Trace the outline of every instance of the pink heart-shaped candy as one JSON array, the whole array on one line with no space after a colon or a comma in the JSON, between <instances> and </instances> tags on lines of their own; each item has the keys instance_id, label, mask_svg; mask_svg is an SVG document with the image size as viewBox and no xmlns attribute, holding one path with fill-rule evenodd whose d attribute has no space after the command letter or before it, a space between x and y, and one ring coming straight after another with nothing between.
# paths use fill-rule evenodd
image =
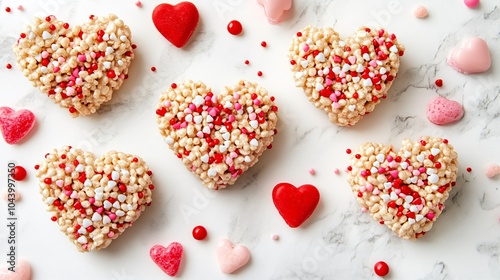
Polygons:
<instances>
[{"instance_id":1,"label":"pink heart-shaped candy","mask_svg":"<svg viewBox=\"0 0 500 280\"><path fill-rule=\"evenodd\" d=\"M8 107L0 107L0 127L3 137L8 144L15 144L22 140L30 131L34 127L35 121L35 115L31 111L24 109L16 111Z\"/></svg>"},{"instance_id":2,"label":"pink heart-shaped candy","mask_svg":"<svg viewBox=\"0 0 500 280\"><path fill-rule=\"evenodd\" d=\"M473 38L464 42L461 47L459 47L453 50L448 60L448 64L458 71L464 74L468 74L481 73L486 71L490 68L491 64L491 59L489 49L487 43L483 39L479 38Z\"/></svg>"},{"instance_id":3,"label":"pink heart-shaped candy","mask_svg":"<svg viewBox=\"0 0 500 280\"><path fill-rule=\"evenodd\" d=\"M447 99L443 97L437 97L431 101L428 105L427 112L427 116L428 120L435 124L439 125L443 125L455 122L459 120L463 117L464 110L461 104L455 101Z\"/></svg>"},{"instance_id":4,"label":"pink heart-shaped candy","mask_svg":"<svg viewBox=\"0 0 500 280\"><path fill-rule=\"evenodd\" d=\"M290 9L291 9L292 4L292 0L257 0L258 3L264 7L265 13L267 17L269 22L272 24L277 24L281 22L282 18L284 12Z\"/></svg>"},{"instance_id":5,"label":"pink heart-shaped candy","mask_svg":"<svg viewBox=\"0 0 500 280\"><path fill-rule=\"evenodd\" d=\"M232 273L238 269L243 266L249 261L250 257L250 253L247 247L243 245L234 245L229 239L223 239L219 241L216 249L217 257L220 266L221 272L228 274Z\"/></svg>"},{"instance_id":6,"label":"pink heart-shaped candy","mask_svg":"<svg viewBox=\"0 0 500 280\"><path fill-rule=\"evenodd\" d=\"M150 250L150 257L167 275L171 276L175 276L178 272L181 264L183 252L183 247L180 243L172 242L172 243L165 248L164 246L158 245L153 246Z\"/></svg>"},{"instance_id":7,"label":"pink heart-shaped candy","mask_svg":"<svg viewBox=\"0 0 500 280\"><path fill-rule=\"evenodd\" d=\"M0 279L3 280L30 280L31 278L31 268L29 263L24 260L20 260L16 263L15 268L14 267L15 272L12 272L9 268L9 267L2 266L0 269Z\"/></svg>"}]
</instances>

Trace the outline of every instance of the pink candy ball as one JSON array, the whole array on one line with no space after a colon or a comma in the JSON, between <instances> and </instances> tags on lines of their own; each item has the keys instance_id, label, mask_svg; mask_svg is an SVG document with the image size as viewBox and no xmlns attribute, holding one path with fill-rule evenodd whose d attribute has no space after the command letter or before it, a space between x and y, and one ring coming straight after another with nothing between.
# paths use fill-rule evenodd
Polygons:
<instances>
[{"instance_id":1,"label":"pink candy ball","mask_svg":"<svg viewBox=\"0 0 500 280\"><path fill-rule=\"evenodd\" d=\"M468 7L470 8L474 8L478 6L480 2L480 0L464 0L464 4Z\"/></svg>"}]
</instances>

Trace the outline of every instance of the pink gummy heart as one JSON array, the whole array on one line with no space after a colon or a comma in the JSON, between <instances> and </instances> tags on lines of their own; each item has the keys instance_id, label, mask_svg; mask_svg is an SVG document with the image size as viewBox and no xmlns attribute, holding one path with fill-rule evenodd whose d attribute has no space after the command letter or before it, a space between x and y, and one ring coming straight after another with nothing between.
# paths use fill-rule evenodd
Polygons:
<instances>
[{"instance_id":1,"label":"pink gummy heart","mask_svg":"<svg viewBox=\"0 0 500 280\"><path fill-rule=\"evenodd\" d=\"M164 246L158 245L153 246L150 250L150 257L166 274L170 276L174 276L178 273L182 259L183 251L183 247L180 243L172 242L172 243L165 248Z\"/></svg>"},{"instance_id":2,"label":"pink gummy heart","mask_svg":"<svg viewBox=\"0 0 500 280\"><path fill-rule=\"evenodd\" d=\"M284 11L291 9L292 4L292 0L257 0L258 3L264 7L265 13L268 18L268 21L273 24L277 24L281 22Z\"/></svg>"},{"instance_id":3,"label":"pink gummy heart","mask_svg":"<svg viewBox=\"0 0 500 280\"><path fill-rule=\"evenodd\" d=\"M234 245L229 239L223 239L219 241L216 249L217 257L220 266L221 272L228 274L232 273L243 266L249 261L250 257L250 253L247 247L243 245Z\"/></svg>"},{"instance_id":4,"label":"pink gummy heart","mask_svg":"<svg viewBox=\"0 0 500 280\"><path fill-rule=\"evenodd\" d=\"M19 260L16 264L14 268L15 272L10 271L8 267L2 266L0 269L0 279L3 280L30 280L31 278L31 268L29 263L23 260Z\"/></svg>"},{"instance_id":5,"label":"pink gummy heart","mask_svg":"<svg viewBox=\"0 0 500 280\"><path fill-rule=\"evenodd\" d=\"M491 64L491 59L489 49L487 43L483 39L479 38L472 38L472 39L465 41L462 46L457 48L453 50L448 60L448 64L458 71L464 74L468 74L481 73L486 71L490 68Z\"/></svg>"},{"instance_id":6,"label":"pink gummy heart","mask_svg":"<svg viewBox=\"0 0 500 280\"><path fill-rule=\"evenodd\" d=\"M179 3L176 5L172 5L165 3L156 6L152 14L152 19L155 26L160 33L175 46L179 48L183 47L187 42L193 33L199 21L199 14L196 6L192 3L187 1Z\"/></svg>"},{"instance_id":7,"label":"pink gummy heart","mask_svg":"<svg viewBox=\"0 0 500 280\"><path fill-rule=\"evenodd\" d=\"M22 140L30 131L33 127L35 123L35 115L31 111L24 109L16 111L8 107L0 107L0 127L3 137L8 144L15 144Z\"/></svg>"},{"instance_id":8,"label":"pink gummy heart","mask_svg":"<svg viewBox=\"0 0 500 280\"><path fill-rule=\"evenodd\" d=\"M447 99L443 97L437 97L431 101L428 105L427 112L427 118L433 123L439 125L443 125L455 122L459 120L463 117L464 112L463 108L461 104L455 101Z\"/></svg>"}]
</instances>

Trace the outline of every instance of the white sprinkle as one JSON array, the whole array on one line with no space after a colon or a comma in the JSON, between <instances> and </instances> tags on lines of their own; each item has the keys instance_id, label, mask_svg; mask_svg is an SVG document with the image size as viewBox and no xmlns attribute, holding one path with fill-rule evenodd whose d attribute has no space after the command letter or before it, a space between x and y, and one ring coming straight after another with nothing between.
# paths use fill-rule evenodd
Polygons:
<instances>
[{"instance_id":1,"label":"white sprinkle","mask_svg":"<svg viewBox=\"0 0 500 280\"><path fill-rule=\"evenodd\" d=\"M406 159L407 158L411 156L412 155L411 152L407 151L405 151L403 155Z\"/></svg>"},{"instance_id":2,"label":"white sprinkle","mask_svg":"<svg viewBox=\"0 0 500 280\"><path fill-rule=\"evenodd\" d=\"M32 40L37 36L32 32L30 32L28 36L29 39Z\"/></svg>"},{"instance_id":3,"label":"white sprinkle","mask_svg":"<svg viewBox=\"0 0 500 280\"><path fill-rule=\"evenodd\" d=\"M360 77L356 76L357 77L352 77L353 82L357 83L358 82L360 81Z\"/></svg>"},{"instance_id":4,"label":"white sprinkle","mask_svg":"<svg viewBox=\"0 0 500 280\"><path fill-rule=\"evenodd\" d=\"M408 196L405 197L405 201L408 203L410 203L414 200L413 196L408 195Z\"/></svg>"},{"instance_id":5,"label":"white sprinkle","mask_svg":"<svg viewBox=\"0 0 500 280\"><path fill-rule=\"evenodd\" d=\"M246 160L244 161L248 163L251 162L251 158L249 156L245 156L244 160Z\"/></svg>"},{"instance_id":6,"label":"white sprinkle","mask_svg":"<svg viewBox=\"0 0 500 280\"><path fill-rule=\"evenodd\" d=\"M96 193L94 197L95 199L96 200L101 201L103 198L103 193Z\"/></svg>"},{"instance_id":7,"label":"white sprinkle","mask_svg":"<svg viewBox=\"0 0 500 280\"><path fill-rule=\"evenodd\" d=\"M325 88L324 87L321 83L316 83L315 88L318 92L319 91Z\"/></svg>"},{"instance_id":8,"label":"white sprinkle","mask_svg":"<svg viewBox=\"0 0 500 280\"><path fill-rule=\"evenodd\" d=\"M195 123L198 124L200 124L202 122L203 118L201 115L198 115L193 118Z\"/></svg>"},{"instance_id":9,"label":"white sprinkle","mask_svg":"<svg viewBox=\"0 0 500 280\"><path fill-rule=\"evenodd\" d=\"M127 203L127 207L129 211L130 211L134 210L134 206L133 205L129 203L128 205Z\"/></svg>"},{"instance_id":10,"label":"white sprinkle","mask_svg":"<svg viewBox=\"0 0 500 280\"><path fill-rule=\"evenodd\" d=\"M416 220L417 222L421 221L424 217L423 215L416 215Z\"/></svg>"},{"instance_id":11,"label":"white sprinkle","mask_svg":"<svg viewBox=\"0 0 500 280\"><path fill-rule=\"evenodd\" d=\"M122 175L125 176L129 176L130 172L128 170L124 169L122 169L121 172Z\"/></svg>"},{"instance_id":12,"label":"white sprinkle","mask_svg":"<svg viewBox=\"0 0 500 280\"><path fill-rule=\"evenodd\" d=\"M208 123L214 122L212 121L214 120L212 116L208 115L207 114L206 121Z\"/></svg>"},{"instance_id":13,"label":"white sprinkle","mask_svg":"<svg viewBox=\"0 0 500 280\"><path fill-rule=\"evenodd\" d=\"M42 73L46 74L48 71L47 67L43 66L40 68L40 69Z\"/></svg>"},{"instance_id":14,"label":"white sprinkle","mask_svg":"<svg viewBox=\"0 0 500 280\"><path fill-rule=\"evenodd\" d=\"M119 194L117 198L118 198L118 201L123 202L126 200L126 196L122 194Z\"/></svg>"},{"instance_id":15,"label":"white sprinkle","mask_svg":"<svg viewBox=\"0 0 500 280\"><path fill-rule=\"evenodd\" d=\"M226 101L224 107L227 108L231 109L233 106L233 105L230 101Z\"/></svg>"},{"instance_id":16,"label":"white sprinkle","mask_svg":"<svg viewBox=\"0 0 500 280\"><path fill-rule=\"evenodd\" d=\"M257 140L256 139L252 139L250 142L250 145L253 146L257 147L259 144Z\"/></svg>"},{"instance_id":17,"label":"white sprinkle","mask_svg":"<svg viewBox=\"0 0 500 280\"><path fill-rule=\"evenodd\" d=\"M120 39L122 42L126 42L127 41L127 37L125 35L121 35L120 38Z\"/></svg>"},{"instance_id":18,"label":"white sprinkle","mask_svg":"<svg viewBox=\"0 0 500 280\"><path fill-rule=\"evenodd\" d=\"M227 140L228 141L224 141L224 146L229 147L231 143L231 141Z\"/></svg>"},{"instance_id":19,"label":"white sprinkle","mask_svg":"<svg viewBox=\"0 0 500 280\"><path fill-rule=\"evenodd\" d=\"M107 210L112 207L112 204L107 200L106 199L103 203L104 208Z\"/></svg>"},{"instance_id":20,"label":"white sprinkle","mask_svg":"<svg viewBox=\"0 0 500 280\"><path fill-rule=\"evenodd\" d=\"M306 60L302 61L301 60L301 65L303 68L307 68L308 64L308 61Z\"/></svg>"},{"instance_id":21,"label":"white sprinkle","mask_svg":"<svg viewBox=\"0 0 500 280\"><path fill-rule=\"evenodd\" d=\"M432 148L431 150L431 154L434 156L438 155L440 153L440 149L436 148Z\"/></svg>"},{"instance_id":22,"label":"white sprinkle","mask_svg":"<svg viewBox=\"0 0 500 280\"><path fill-rule=\"evenodd\" d=\"M116 216L121 217L125 215L125 212L121 210L118 210L115 212Z\"/></svg>"},{"instance_id":23,"label":"white sprinkle","mask_svg":"<svg viewBox=\"0 0 500 280\"><path fill-rule=\"evenodd\" d=\"M256 128L258 127L258 121L256 120L252 120L254 121L250 121L249 123L251 127L255 129Z\"/></svg>"},{"instance_id":24,"label":"white sprinkle","mask_svg":"<svg viewBox=\"0 0 500 280\"><path fill-rule=\"evenodd\" d=\"M119 178L120 177L118 172L117 171L113 171L111 175L112 180L118 180Z\"/></svg>"},{"instance_id":25,"label":"white sprinkle","mask_svg":"<svg viewBox=\"0 0 500 280\"><path fill-rule=\"evenodd\" d=\"M400 165L402 169L407 169L408 165L408 163L406 162L402 162Z\"/></svg>"},{"instance_id":26,"label":"white sprinkle","mask_svg":"<svg viewBox=\"0 0 500 280\"><path fill-rule=\"evenodd\" d=\"M115 33L112 33L109 37L109 39L115 41L117 38Z\"/></svg>"},{"instance_id":27,"label":"white sprinkle","mask_svg":"<svg viewBox=\"0 0 500 280\"><path fill-rule=\"evenodd\" d=\"M389 50L394 53L397 53L398 51L398 49L396 45L393 45Z\"/></svg>"},{"instance_id":28,"label":"white sprinkle","mask_svg":"<svg viewBox=\"0 0 500 280\"><path fill-rule=\"evenodd\" d=\"M222 126L219 131L222 133L223 133L227 132L227 128L224 126Z\"/></svg>"},{"instance_id":29,"label":"white sprinkle","mask_svg":"<svg viewBox=\"0 0 500 280\"><path fill-rule=\"evenodd\" d=\"M411 205L409 209L411 212L417 212L418 210L417 206L415 205Z\"/></svg>"},{"instance_id":30,"label":"white sprinkle","mask_svg":"<svg viewBox=\"0 0 500 280\"><path fill-rule=\"evenodd\" d=\"M82 225L85 229L86 228L92 225L92 221L90 219L86 218L85 218L82 223Z\"/></svg>"},{"instance_id":31,"label":"white sprinkle","mask_svg":"<svg viewBox=\"0 0 500 280\"><path fill-rule=\"evenodd\" d=\"M248 113L252 113L254 111L253 107L247 107L247 109L246 109Z\"/></svg>"},{"instance_id":32,"label":"white sprinkle","mask_svg":"<svg viewBox=\"0 0 500 280\"><path fill-rule=\"evenodd\" d=\"M216 172L214 169L210 168L209 170L208 168L207 175L210 177L215 177L217 173Z\"/></svg>"},{"instance_id":33,"label":"white sprinkle","mask_svg":"<svg viewBox=\"0 0 500 280\"><path fill-rule=\"evenodd\" d=\"M341 69L339 66L335 66L337 67L333 67L332 70L334 73L338 75L340 73Z\"/></svg>"},{"instance_id":34,"label":"white sprinkle","mask_svg":"<svg viewBox=\"0 0 500 280\"><path fill-rule=\"evenodd\" d=\"M433 184L437 183L439 180L439 176L436 174L432 174L428 177L428 181Z\"/></svg>"},{"instance_id":35,"label":"white sprinkle","mask_svg":"<svg viewBox=\"0 0 500 280\"><path fill-rule=\"evenodd\" d=\"M92 217L92 221L95 222L102 220L102 217L99 213L95 212L94 212Z\"/></svg>"},{"instance_id":36,"label":"white sprinkle","mask_svg":"<svg viewBox=\"0 0 500 280\"><path fill-rule=\"evenodd\" d=\"M391 200L397 200L398 199L398 195L393 191L394 192L391 192L390 196Z\"/></svg>"},{"instance_id":37,"label":"white sprinkle","mask_svg":"<svg viewBox=\"0 0 500 280\"><path fill-rule=\"evenodd\" d=\"M75 169L76 172L83 172L84 170L84 166L81 164L79 164Z\"/></svg>"},{"instance_id":38,"label":"white sprinkle","mask_svg":"<svg viewBox=\"0 0 500 280\"><path fill-rule=\"evenodd\" d=\"M206 126L204 126L202 132L206 134L210 134L211 130L210 127Z\"/></svg>"},{"instance_id":39,"label":"white sprinkle","mask_svg":"<svg viewBox=\"0 0 500 280\"><path fill-rule=\"evenodd\" d=\"M165 139L165 142L169 145L173 144L174 142L173 138L172 138L169 136L168 135Z\"/></svg>"},{"instance_id":40,"label":"white sprinkle","mask_svg":"<svg viewBox=\"0 0 500 280\"><path fill-rule=\"evenodd\" d=\"M388 194L382 194L381 197L385 202L389 201L390 197Z\"/></svg>"},{"instance_id":41,"label":"white sprinkle","mask_svg":"<svg viewBox=\"0 0 500 280\"><path fill-rule=\"evenodd\" d=\"M111 62L107 61L103 62L103 64L104 68L109 69L111 68Z\"/></svg>"},{"instance_id":42,"label":"white sprinkle","mask_svg":"<svg viewBox=\"0 0 500 280\"><path fill-rule=\"evenodd\" d=\"M116 200L113 204L113 207L117 209L120 209L120 203L117 201Z\"/></svg>"},{"instance_id":43,"label":"white sprinkle","mask_svg":"<svg viewBox=\"0 0 500 280\"><path fill-rule=\"evenodd\" d=\"M330 70L328 69L330 68L325 67L323 70L323 72L326 76L328 74Z\"/></svg>"},{"instance_id":44,"label":"white sprinkle","mask_svg":"<svg viewBox=\"0 0 500 280\"><path fill-rule=\"evenodd\" d=\"M358 64L356 71L359 73L363 72L365 69L365 68L362 64Z\"/></svg>"},{"instance_id":45,"label":"white sprinkle","mask_svg":"<svg viewBox=\"0 0 500 280\"><path fill-rule=\"evenodd\" d=\"M325 57L324 52L323 54L322 52L318 54L315 59L317 60L315 61L322 62L320 63L325 62Z\"/></svg>"},{"instance_id":46,"label":"white sprinkle","mask_svg":"<svg viewBox=\"0 0 500 280\"><path fill-rule=\"evenodd\" d=\"M224 153L227 149L227 147L223 145L219 145L219 149L220 153Z\"/></svg>"},{"instance_id":47,"label":"white sprinkle","mask_svg":"<svg viewBox=\"0 0 500 280\"><path fill-rule=\"evenodd\" d=\"M417 183L418 179L418 176L414 176L414 177L409 178L409 182L414 184Z\"/></svg>"},{"instance_id":48,"label":"white sprinkle","mask_svg":"<svg viewBox=\"0 0 500 280\"><path fill-rule=\"evenodd\" d=\"M383 75L384 74L387 72L386 68L382 67L381 69L380 67L379 73Z\"/></svg>"},{"instance_id":49,"label":"white sprinkle","mask_svg":"<svg viewBox=\"0 0 500 280\"><path fill-rule=\"evenodd\" d=\"M372 86L373 84L371 80L372 79L363 79L363 85L366 86Z\"/></svg>"},{"instance_id":50,"label":"white sprinkle","mask_svg":"<svg viewBox=\"0 0 500 280\"><path fill-rule=\"evenodd\" d=\"M432 174L436 174L436 170L432 168L427 168L426 171L427 174L430 175Z\"/></svg>"},{"instance_id":51,"label":"white sprinkle","mask_svg":"<svg viewBox=\"0 0 500 280\"><path fill-rule=\"evenodd\" d=\"M118 60L117 63L120 67L121 66L123 65L123 61L122 60Z\"/></svg>"},{"instance_id":52,"label":"white sprinkle","mask_svg":"<svg viewBox=\"0 0 500 280\"><path fill-rule=\"evenodd\" d=\"M88 179L86 179L84 183L84 186L87 187L91 187L92 186L92 182Z\"/></svg>"},{"instance_id":53,"label":"white sprinkle","mask_svg":"<svg viewBox=\"0 0 500 280\"><path fill-rule=\"evenodd\" d=\"M408 221L410 225L411 225L415 223L415 219L411 218L409 218Z\"/></svg>"},{"instance_id":54,"label":"white sprinkle","mask_svg":"<svg viewBox=\"0 0 500 280\"><path fill-rule=\"evenodd\" d=\"M55 66L53 67L58 67L59 66L59 62L58 61L54 61L51 63Z\"/></svg>"},{"instance_id":55,"label":"white sprinkle","mask_svg":"<svg viewBox=\"0 0 500 280\"><path fill-rule=\"evenodd\" d=\"M431 185L431 189L434 191L436 191L440 188L436 185Z\"/></svg>"},{"instance_id":56,"label":"white sprinkle","mask_svg":"<svg viewBox=\"0 0 500 280\"><path fill-rule=\"evenodd\" d=\"M46 202L48 205L52 205L55 200L55 198L53 197L49 197L46 199Z\"/></svg>"},{"instance_id":57,"label":"white sprinkle","mask_svg":"<svg viewBox=\"0 0 500 280\"><path fill-rule=\"evenodd\" d=\"M376 168L380 167L380 162L376 161L373 163L373 166L378 167Z\"/></svg>"},{"instance_id":58,"label":"white sprinkle","mask_svg":"<svg viewBox=\"0 0 500 280\"><path fill-rule=\"evenodd\" d=\"M205 103L205 101L203 97L201 96L197 96L193 99L192 103L197 107Z\"/></svg>"},{"instance_id":59,"label":"white sprinkle","mask_svg":"<svg viewBox=\"0 0 500 280\"><path fill-rule=\"evenodd\" d=\"M44 40L51 39L52 37L52 36L49 32L45 31L43 31L42 36L42 37Z\"/></svg>"},{"instance_id":60,"label":"white sprinkle","mask_svg":"<svg viewBox=\"0 0 500 280\"><path fill-rule=\"evenodd\" d=\"M103 189L104 188L100 187L95 189L95 193L103 193Z\"/></svg>"},{"instance_id":61,"label":"white sprinkle","mask_svg":"<svg viewBox=\"0 0 500 280\"><path fill-rule=\"evenodd\" d=\"M53 51L56 51L61 47L57 44L52 44L51 47Z\"/></svg>"},{"instance_id":62,"label":"white sprinkle","mask_svg":"<svg viewBox=\"0 0 500 280\"><path fill-rule=\"evenodd\" d=\"M231 135L229 132L225 132L227 133L222 134L223 139L225 140L229 140Z\"/></svg>"},{"instance_id":63,"label":"white sprinkle","mask_svg":"<svg viewBox=\"0 0 500 280\"><path fill-rule=\"evenodd\" d=\"M376 157L377 161L379 162L383 162L385 159L385 155L383 154L378 154Z\"/></svg>"},{"instance_id":64,"label":"white sprinkle","mask_svg":"<svg viewBox=\"0 0 500 280\"><path fill-rule=\"evenodd\" d=\"M114 51L114 49L113 48L108 46L107 48L106 46L105 54L108 55L112 54Z\"/></svg>"},{"instance_id":65,"label":"white sprinkle","mask_svg":"<svg viewBox=\"0 0 500 280\"><path fill-rule=\"evenodd\" d=\"M109 36L107 33L103 35L102 38L104 41L108 41L109 40Z\"/></svg>"},{"instance_id":66,"label":"white sprinkle","mask_svg":"<svg viewBox=\"0 0 500 280\"><path fill-rule=\"evenodd\" d=\"M206 154L201 157L201 161L205 163L208 163L209 159L209 155L207 154Z\"/></svg>"},{"instance_id":67,"label":"white sprinkle","mask_svg":"<svg viewBox=\"0 0 500 280\"><path fill-rule=\"evenodd\" d=\"M86 234L87 232L85 228L83 227L81 227L78 231L78 233L82 234Z\"/></svg>"},{"instance_id":68,"label":"white sprinkle","mask_svg":"<svg viewBox=\"0 0 500 280\"><path fill-rule=\"evenodd\" d=\"M106 214L103 218L103 223L104 225L110 223L111 221L111 220Z\"/></svg>"},{"instance_id":69,"label":"white sprinkle","mask_svg":"<svg viewBox=\"0 0 500 280\"><path fill-rule=\"evenodd\" d=\"M342 68L342 72L346 72L350 70L350 65L346 64L344 64Z\"/></svg>"},{"instance_id":70,"label":"white sprinkle","mask_svg":"<svg viewBox=\"0 0 500 280\"><path fill-rule=\"evenodd\" d=\"M345 42L343 41L339 41L338 44L339 42L339 46L344 47L345 46Z\"/></svg>"},{"instance_id":71,"label":"white sprinkle","mask_svg":"<svg viewBox=\"0 0 500 280\"><path fill-rule=\"evenodd\" d=\"M406 210L407 209L411 206L410 203L406 202L403 204L403 206Z\"/></svg>"},{"instance_id":72,"label":"white sprinkle","mask_svg":"<svg viewBox=\"0 0 500 280\"><path fill-rule=\"evenodd\" d=\"M348 110L352 112L354 112L356 108L356 105L350 105L349 107L348 105Z\"/></svg>"},{"instance_id":73,"label":"white sprinkle","mask_svg":"<svg viewBox=\"0 0 500 280\"><path fill-rule=\"evenodd\" d=\"M76 240L81 244L86 244L87 242L87 238L85 236L81 236Z\"/></svg>"},{"instance_id":74,"label":"white sprinkle","mask_svg":"<svg viewBox=\"0 0 500 280\"><path fill-rule=\"evenodd\" d=\"M392 183L390 182L385 182L384 184L384 188L388 190L389 189L392 187Z\"/></svg>"},{"instance_id":75,"label":"white sprinkle","mask_svg":"<svg viewBox=\"0 0 500 280\"><path fill-rule=\"evenodd\" d=\"M377 173L378 172L378 168L373 166L370 170L372 174Z\"/></svg>"},{"instance_id":76,"label":"white sprinkle","mask_svg":"<svg viewBox=\"0 0 500 280\"><path fill-rule=\"evenodd\" d=\"M363 54L363 58L365 61L369 61L370 59L370 57L368 53L364 53L366 54Z\"/></svg>"},{"instance_id":77,"label":"white sprinkle","mask_svg":"<svg viewBox=\"0 0 500 280\"><path fill-rule=\"evenodd\" d=\"M419 162L423 162L425 158L423 154L420 154L416 157Z\"/></svg>"},{"instance_id":78,"label":"white sprinkle","mask_svg":"<svg viewBox=\"0 0 500 280\"><path fill-rule=\"evenodd\" d=\"M105 186L105 191L109 191L114 188L117 184L115 181L108 181L108 183L106 187Z\"/></svg>"}]
</instances>

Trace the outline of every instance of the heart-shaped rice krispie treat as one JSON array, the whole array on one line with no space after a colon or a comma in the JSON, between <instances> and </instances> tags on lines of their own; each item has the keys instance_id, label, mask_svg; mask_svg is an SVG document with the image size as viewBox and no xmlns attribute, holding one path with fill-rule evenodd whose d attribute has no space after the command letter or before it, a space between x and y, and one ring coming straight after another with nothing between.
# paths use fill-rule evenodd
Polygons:
<instances>
[{"instance_id":1,"label":"heart-shaped rice krispie treat","mask_svg":"<svg viewBox=\"0 0 500 280\"><path fill-rule=\"evenodd\" d=\"M361 146L352 155L348 181L351 185L352 190L363 210L369 212L375 220L387 226L403 239L415 239L420 237L430 230L442 211L456 180L458 167L457 154L446 139L428 137L424 137L416 143L405 139L399 152L395 152L392 146L374 143L368 143Z\"/></svg>"},{"instance_id":2,"label":"heart-shaped rice krispie treat","mask_svg":"<svg viewBox=\"0 0 500 280\"><path fill-rule=\"evenodd\" d=\"M190 171L200 178L205 186L210 189L219 189L233 184L240 175L257 162L259 157L266 149L271 147L273 137L277 132L275 128L278 117L277 113L278 108L274 103L274 97L269 96L265 89L254 83L247 81L241 81L230 87L225 87L220 94L214 95L208 87L201 82L186 81L178 85L174 84L161 95L157 110L159 128L161 133L165 137L165 141Z\"/></svg>"},{"instance_id":3,"label":"heart-shaped rice krispie treat","mask_svg":"<svg viewBox=\"0 0 500 280\"><path fill-rule=\"evenodd\" d=\"M378 103L385 98L391 85L397 74L400 63L400 58L404 53L404 46L399 44L394 34L390 34L383 29L371 29L363 26L353 35L342 40L337 32L330 28L318 28L309 26L296 33L292 41L289 52L289 56L296 86L303 88L310 101L318 108L326 112L332 122L342 126L351 126L357 123L364 115L373 111Z\"/></svg>"},{"instance_id":4,"label":"heart-shaped rice krispie treat","mask_svg":"<svg viewBox=\"0 0 500 280\"><path fill-rule=\"evenodd\" d=\"M114 91L118 90L127 76L129 66L134 56L130 28L114 14L107 17L91 16L91 20L81 26L72 26L51 16L44 18L35 18L33 24L29 26L22 32L13 49L17 56L17 65L28 79L45 94L62 107L67 108L73 117L92 114L105 102L110 100Z\"/></svg>"},{"instance_id":5,"label":"heart-shaped rice krispie treat","mask_svg":"<svg viewBox=\"0 0 500 280\"><path fill-rule=\"evenodd\" d=\"M80 252L85 252L106 248L113 240L117 238L140 217L145 208L150 205L152 199L151 195L154 188L151 177L152 173L146 163L140 158L133 155L112 151L97 159L92 153L66 146L58 150L56 149L46 155L44 160L35 167L43 200L48 206L47 211L53 215L52 220L60 226L61 231L67 235Z\"/></svg>"}]
</instances>

